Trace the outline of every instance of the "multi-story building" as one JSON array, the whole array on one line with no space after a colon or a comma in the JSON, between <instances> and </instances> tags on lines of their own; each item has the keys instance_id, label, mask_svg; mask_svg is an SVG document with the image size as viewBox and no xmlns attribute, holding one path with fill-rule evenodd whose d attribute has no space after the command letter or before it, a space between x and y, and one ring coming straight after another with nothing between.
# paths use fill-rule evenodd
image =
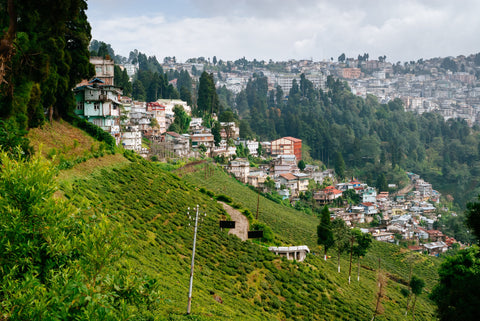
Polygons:
<instances>
[{"instance_id":1,"label":"multi-story building","mask_svg":"<svg viewBox=\"0 0 480 321\"><path fill-rule=\"evenodd\" d=\"M271 142L271 152L272 156L283 155L295 155L297 161L301 160L302 156L302 140L297 138L291 137L284 137L279 139L278 139Z\"/></svg>"},{"instance_id":2,"label":"multi-story building","mask_svg":"<svg viewBox=\"0 0 480 321\"><path fill-rule=\"evenodd\" d=\"M120 105L119 98L122 93L120 88L110 85L105 84L102 80L96 78L85 84L81 84L74 89L76 104L75 114L100 127L116 138L118 144L120 141Z\"/></svg>"},{"instance_id":3,"label":"multi-story building","mask_svg":"<svg viewBox=\"0 0 480 321\"><path fill-rule=\"evenodd\" d=\"M101 80L102 80L105 85L114 85L114 62L113 60L105 59L101 57L91 57L90 59L90 63L94 65L95 69L95 77Z\"/></svg>"}]
</instances>

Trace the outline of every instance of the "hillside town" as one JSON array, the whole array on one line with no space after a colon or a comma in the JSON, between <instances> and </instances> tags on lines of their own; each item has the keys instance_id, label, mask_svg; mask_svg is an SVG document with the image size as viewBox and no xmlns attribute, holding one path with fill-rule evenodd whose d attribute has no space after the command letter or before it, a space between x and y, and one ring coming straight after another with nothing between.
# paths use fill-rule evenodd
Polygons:
<instances>
[{"instance_id":1,"label":"hillside town","mask_svg":"<svg viewBox=\"0 0 480 321\"><path fill-rule=\"evenodd\" d=\"M220 157L229 163L224 168L241 182L265 192L270 191L267 186L274 186L273 191L293 205L302 194L310 190L316 203L320 205L330 204L331 219L342 218L350 227L361 226L363 232L371 234L378 241L396 243L400 241L409 242L411 250L437 255L446 251L458 241L433 228L440 214L434 204L439 204L440 194L416 174L409 173L410 184L400 191L396 186L389 186L390 190L396 192L381 191L356 180L338 182L334 170L306 164L302 171L297 164L302 158L302 140L292 137L284 137L271 141L244 140L239 136L240 130L235 122L221 122L221 141L216 143L211 128L205 127L201 118L192 117L189 124L188 133L182 134L167 130L175 120L175 108L181 108L187 115L192 116L192 107L180 99L160 99L154 102L135 101L122 95L121 88L114 86L113 60L91 57L91 63L95 65L96 77L89 81L85 80L74 89L76 100L76 114L101 127L115 137L117 144L134 151L145 157L154 157L158 159L185 158L205 156ZM432 62L422 62L422 68L429 73L418 76L409 73L400 75L393 73L395 66L384 61L361 61L348 59L343 63L300 61L291 61L284 65L285 73L275 73L257 68L252 71L237 71L234 66L231 73L218 73L217 86L225 86L236 93L244 87L252 73L261 71L268 77L269 87L280 86L287 93L292 83L302 73L318 87L323 88L328 75L334 75L347 81L352 91L363 97L369 94L376 95L383 103L395 98L400 98L404 101L405 109L419 113L430 111L438 112L446 118L462 117L471 125L476 123L480 104L475 74L476 70L459 57L456 62L466 71L458 72L443 72ZM236 157L239 146L248 155L272 160L267 164L251 168L249 159ZM351 189L360 199L359 204L337 203ZM169 62L165 68L186 68L203 70L204 64L178 64ZM127 72L131 74L135 72L135 65L125 65ZM145 147L141 139L148 139L150 147ZM324 187L311 189L311 182L316 185Z\"/></svg>"}]
</instances>

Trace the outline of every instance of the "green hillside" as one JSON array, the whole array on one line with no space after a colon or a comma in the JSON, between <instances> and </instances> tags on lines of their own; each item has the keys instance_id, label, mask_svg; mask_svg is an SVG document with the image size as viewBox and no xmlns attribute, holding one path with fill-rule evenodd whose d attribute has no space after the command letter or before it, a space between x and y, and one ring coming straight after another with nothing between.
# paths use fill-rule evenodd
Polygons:
<instances>
[{"instance_id":1,"label":"green hillside","mask_svg":"<svg viewBox=\"0 0 480 321\"><path fill-rule=\"evenodd\" d=\"M273 320L295 319L340 320L363 320L371 318L374 309L376 286L376 271L362 268L362 281L347 285L347 263L344 259L342 274L337 273L335 260L324 261L319 257L310 255L304 263L296 263L277 258L263 247L251 242L243 242L218 228L219 217L224 213L214 200L210 199L183 180L162 170L155 164L141 161L110 169L106 169L61 186L65 196L77 205L94 207L121 223L131 238L131 250L121 259L136 270L156 279L158 283L158 299L153 309L164 318L183 318L186 307L192 240L192 228L188 226L187 207L197 204L208 214L199 231L192 313L202 319ZM404 286L394 280L398 277L392 277L388 284L387 296L384 303L385 312L379 320L403 320L402 311L406 303L399 290ZM434 306L423 295L417 304L417 319L433 319ZM392 257L396 262L404 259L404 255L391 247L377 245L373 251ZM293 243L306 237L294 232L292 223L292 231L280 237ZM304 224L301 216L296 219L297 224L311 225L310 230L314 229L315 219L309 217ZM434 272L432 261L420 267ZM234 189L229 189L227 194L237 198ZM399 266L402 275L407 273L405 266ZM282 235L276 226L272 225L277 234ZM370 266L372 259L364 261ZM287 221L287 216L277 222ZM291 211L296 215L302 214Z\"/></svg>"},{"instance_id":2,"label":"green hillside","mask_svg":"<svg viewBox=\"0 0 480 321\"><path fill-rule=\"evenodd\" d=\"M286 207L260 196L259 209L259 220L271 227L280 242L295 245L305 244L315 251L316 246L316 229L319 222L319 218L291 208ZM216 193L222 193L230 195L235 202L250 210L252 213L256 213L258 194L226 173L220 168L212 164L182 167L176 171L182 178L196 186L212 190ZM413 255L415 262L423 262L427 265L416 264L413 272L431 281L430 286L437 280L436 270L439 265L439 260L435 258L418 256L396 246L380 242L374 242L374 249L368 252L363 264L372 269L377 269L379 257L386 270L404 280L409 280L409 270L407 257ZM205 176L205 165L210 168Z\"/></svg>"},{"instance_id":3,"label":"green hillside","mask_svg":"<svg viewBox=\"0 0 480 321\"><path fill-rule=\"evenodd\" d=\"M264 244L241 240L219 228L218 222L225 212L211 195L201 192L200 187L231 197L235 206L256 212L257 194L230 177L214 165L199 164L184 167L174 174L163 169L171 166L146 161L127 153L125 158L117 154L91 152L90 144L71 146L55 137L50 138L40 132L35 135L48 141L42 144L55 148L64 159L77 159L67 151L73 148L78 155L96 154L74 162L73 168L61 170L57 180L60 190L56 192L50 180L55 170L52 164L35 157L30 162L9 160L2 155L4 169L0 173L0 205L4 219L1 231L16 243L2 240L2 281L0 289L0 307L3 316L10 320L37 319L62 320L67 317L82 320L367 320L373 316L376 301L378 261L388 277L382 302L384 311L376 320L403 320L407 300L401 293L406 287L411 262L415 262L413 273L426 280L426 292L430 291L435 282L438 260L410 253L392 245L377 242L361 262L361 281L356 280L356 263L352 269L352 283L348 285L348 255L341 258L342 273L337 273L337 262L335 254L325 262L321 256L310 254L304 262L287 261L270 253ZM308 244L314 253L319 251L315 244L316 219L260 197L259 220L268 224L275 233L277 244ZM199 229L191 317L186 314L193 230L186 209L197 204L206 215ZM416 302L416 316L417 320L434 320L435 307L424 292ZM61 125L65 136L89 140L69 125ZM53 139L66 146L62 149L52 144ZM55 130L56 124L46 130Z\"/></svg>"}]
</instances>

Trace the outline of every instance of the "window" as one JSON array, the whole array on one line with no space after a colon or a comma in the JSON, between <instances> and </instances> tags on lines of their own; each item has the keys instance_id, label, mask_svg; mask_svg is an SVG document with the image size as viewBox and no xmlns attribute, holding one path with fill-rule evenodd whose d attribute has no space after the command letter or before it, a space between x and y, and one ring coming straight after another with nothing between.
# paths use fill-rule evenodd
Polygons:
<instances>
[{"instance_id":1,"label":"window","mask_svg":"<svg viewBox=\"0 0 480 321\"><path fill-rule=\"evenodd\" d=\"M77 110L83 110L84 108L84 102L82 101L78 101L77 104Z\"/></svg>"},{"instance_id":2,"label":"window","mask_svg":"<svg viewBox=\"0 0 480 321\"><path fill-rule=\"evenodd\" d=\"M94 105L94 110L99 110L100 108L100 103L99 102L95 102Z\"/></svg>"}]
</instances>

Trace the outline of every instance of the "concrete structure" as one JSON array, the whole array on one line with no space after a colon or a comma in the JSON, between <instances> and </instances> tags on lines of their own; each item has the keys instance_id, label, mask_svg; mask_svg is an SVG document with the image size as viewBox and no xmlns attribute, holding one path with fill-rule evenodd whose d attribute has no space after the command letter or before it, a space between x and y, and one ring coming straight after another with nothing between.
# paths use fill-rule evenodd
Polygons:
<instances>
[{"instance_id":1,"label":"concrete structure","mask_svg":"<svg viewBox=\"0 0 480 321\"><path fill-rule=\"evenodd\" d=\"M119 98L122 93L120 88L110 85L106 85L102 80L95 78L84 85L80 85L74 89L76 104L75 114L100 127L116 138L117 144L120 142L120 103Z\"/></svg>"},{"instance_id":2,"label":"concrete structure","mask_svg":"<svg viewBox=\"0 0 480 321\"><path fill-rule=\"evenodd\" d=\"M102 57L90 57L90 63L94 65L95 69L95 77L103 81L104 84L113 86L114 84L114 61L112 60L103 59Z\"/></svg>"},{"instance_id":3,"label":"concrete structure","mask_svg":"<svg viewBox=\"0 0 480 321\"><path fill-rule=\"evenodd\" d=\"M250 172L250 165L248 160L241 159L237 159L232 161L231 161L228 169L230 173L231 173L239 180L244 183L247 183L249 174Z\"/></svg>"},{"instance_id":4,"label":"concrete structure","mask_svg":"<svg viewBox=\"0 0 480 321\"><path fill-rule=\"evenodd\" d=\"M313 198L318 202L321 204L324 204L332 202L336 199L342 196L342 192L334 187L333 186L329 186L324 189L316 192L315 191Z\"/></svg>"},{"instance_id":5,"label":"concrete structure","mask_svg":"<svg viewBox=\"0 0 480 321\"><path fill-rule=\"evenodd\" d=\"M162 134L166 132L166 107L157 102L149 102L151 103L147 103L147 113L150 113L153 118L155 118L158 124L158 128L159 134Z\"/></svg>"},{"instance_id":6,"label":"concrete structure","mask_svg":"<svg viewBox=\"0 0 480 321\"><path fill-rule=\"evenodd\" d=\"M138 127L139 126L127 126L125 131L122 132L121 137L121 143L125 149L131 150L135 151L139 153L142 151L142 134Z\"/></svg>"},{"instance_id":7,"label":"concrete structure","mask_svg":"<svg viewBox=\"0 0 480 321\"><path fill-rule=\"evenodd\" d=\"M271 142L271 153L273 156L282 155L295 155L297 161L301 160L302 156L302 140L297 138L291 137L284 137L279 139L278 139Z\"/></svg>"},{"instance_id":8,"label":"concrete structure","mask_svg":"<svg viewBox=\"0 0 480 321\"><path fill-rule=\"evenodd\" d=\"M361 77L361 69L359 68L343 68L342 71L341 75L343 78L352 79L357 79Z\"/></svg>"},{"instance_id":9,"label":"concrete structure","mask_svg":"<svg viewBox=\"0 0 480 321\"><path fill-rule=\"evenodd\" d=\"M284 256L289 260L295 260L301 262L306 258L307 253L310 253L308 246L304 245L300 246L280 247L269 247L269 250L277 255Z\"/></svg>"}]
</instances>

